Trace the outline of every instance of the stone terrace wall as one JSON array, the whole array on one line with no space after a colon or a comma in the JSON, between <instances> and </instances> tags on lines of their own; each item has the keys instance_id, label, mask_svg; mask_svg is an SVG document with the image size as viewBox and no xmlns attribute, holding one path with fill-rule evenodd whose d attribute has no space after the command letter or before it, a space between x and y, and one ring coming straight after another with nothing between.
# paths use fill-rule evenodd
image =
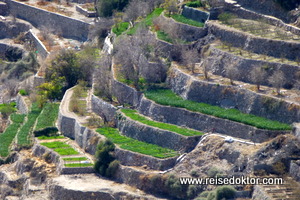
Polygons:
<instances>
[{"instance_id":1,"label":"stone terrace wall","mask_svg":"<svg viewBox=\"0 0 300 200\"><path fill-rule=\"evenodd\" d=\"M12 0L5 0L8 5L11 13L17 13L17 17L25 20L31 22L35 27L44 26L48 28L56 30L62 33L62 36L68 38L73 38L79 40L85 41L88 37L88 33L90 24L79 20L75 19L62 15L51 12L38 8L31 6Z\"/></svg>"},{"instance_id":2,"label":"stone terrace wall","mask_svg":"<svg viewBox=\"0 0 300 200\"><path fill-rule=\"evenodd\" d=\"M43 157L46 153L49 154L50 158L50 161L56 165L56 170L58 174L60 174L62 170L63 166L63 162L59 154L48 148L39 144L36 142L32 149L32 151L33 155L42 159L43 159Z\"/></svg>"},{"instance_id":3,"label":"stone terrace wall","mask_svg":"<svg viewBox=\"0 0 300 200\"><path fill-rule=\"evenodd\" d=\"M25 32L29 30L30 28L31 27L27 24L18 22L15 23L7 21L0 21L0 39L7 38L13 38L18 36L21 32Z\"/></svg>"},{"instance_id":4,"label":"stone terrace wall","mask_svg":"<svg viewBox=\"0 0 300 200\"><path fill-rule=\"evenodd\" d=\"M182 11L182 15L187 18L189 18L196 21L204 23L209 19L209 15L210 15L208 12L202 11L201 10L186 6L184 6Z\"/></svg>"},{"instance_id":5,"label":"stone terrace wall","mask_svg":"<svg viewBox=\"0 0 300 200\"><path fill-rule=\"evenodd\" d=\"M300 182L300 161L292 161L290 165L289 173L296 181Z\"/></svg>"},{"instance_id":6,"label":"stone terrace wall","mask_svg":"<svg viewBox=\"0 0 300 200\"><path fill-rule=\"evenodd\" d=\"M117 108L111 104L94 95L92 95L91 101L92 111L94 112L103 118L107 120L105 121L112 121L116 122L116 112Z\"/></svg>"},{"instance_id":7,"label":"stone terrace wall","mask_svg":"<svg viewBox=\"0 0 300 200\"><path fill-rule=\"evenodd\" d=\"M28 107L24 99L24 97L19 94L18 94L16 98L16 104L18 111L22 114L27 114L29 109L28 108Z\"/></svg>"},{"instance_id":8,"label":"stone terrace wall","mask_svg":"<svg viewBox=\"0 0 300 200\"><path fill-rule=\"evenodd\" d=\"M112 77L113 77L111 82L112 90L112 95L115 96L120 104L128 104L133 106L137 106L139 103L142 92L136 91L137 90L133 88L123 83L122 83L116 79L116 76L114 72L114 64L112 64Z\"/></svg>"},{"instance_id":9,"label":"stone terrace wall","mask_svg":"<svg viewBox=\"0 0 300 200\"><path fill-rule=\"evenodd\" d=\"M101 140L106 138L93 130L86 127L82 125L75 119L71 117L66 116L65 114L61 112L61 107L59 111L59 116L57 124L59 129L62 134L72 139L75 139L76 143L86 152L92 155L94 155L96 151L97 146ZM172 158L164 159L160 159L137 153L129 151L116 147L115 151L117 160L119 160L122 165L142 166L145 165L152 169L160 169L164 170L170 168L175 165L176 157ZM69 88L66 93L70 90Z\"/></svg>"},{"instance_id":10,"label":"stone terrace wall","mask_svg":"<svg viewBox=\"0 0 300 200\"><path fill-rule=\"evenodd\" d=\"M214 34L218 38L225 42L231 43L233 46L238 47L260 54L267 54L267 55L279 58L281 57L283 52L286 52L284 57L290 59L295 60L299 57L300 47L300 43L296 42L288 41L275 40L258 37L245 33L223 25L218 24L214 21L210 21L206 23L210 33Z\"/></svg>"},{"instance_id":11,"label":"stone terrace wall","mask_svg":"<svg viewBox=\"0 0 300 200\"><path fill-rule=\"evenodd\" d=\"M267 118L269 119L291 124L294 122L299 122L300 118L300 104L293 103L285 101L279 98L273 97L267 95L261 94L244 89L229 85L221 85L214 83L193 78L193 77L174 67L170 69L170 77L168 81L173 91L185 99L200 102L206 103L223 107L232 107L237 109L244 113L248 113Z\"/></svg>"},{"instance_id":12,"label":"stone terrace wall","mask_svg":"<svg viewBox=\"0 0 300 200\"><path fill-rule=\"evenodd\" d=\"M179 32L180 32L181 38L187 41L194 41L199 39L202 38L207 35L207 28L204 28L193 26L186 24L178 22L171 18L165 17L164 14L162 14L158 17L160 18L167 22L169 24L174 24L176 25Z\"/></svg>"},{"instance_id":13,"label":"stone terrace wall","mask_svg":"<svg viewBox=\"0 0 300 200\"><path fill-rule=\"evenodd\" d=\"M210 56L205 58L203 64L207 66L213 74L219 75L225 77L227 77L226 71L226 67L230 65L234 62L238 62L235 67L240 71L239 76L235 79L237 80L249 83L253 83L251 76L251 71L253 71L255 67L267 66L269 68L265 71L267 72L267 77L271 77L274 72L279 70L284 74L285 78L285 83L283 87L289 88L297 86L296 82L298 78L296 74L300 72L300 67L298 66L280 63L274 62L269 62L261 60L250 59L244 58L216 48L212 47L210 49ZM262 85L271 86L267 78L262 81Z\"/></svg>"},{"instance_id":14,"label":"stone terrace wall","mask_svg":"<svg viewBox=\"0 0 300 200\"><path fill-rule=\"evenodd\" d=\"M2 2L0 2L0 15L5 16L8 14L8 8L6 3Z\"/></svg>"},{"instance_id":15,"label":"stone terrace wall","mask_svg":"<svg viewBox=\"0 0 300 200\"><path fill-rule=\"evenodd\" d=\"M30 30L29 31L27 34L28 38L34 43L37 51L38 51L38 55L40 55L44 60L49 54L49 53L46 48L45 46L34 33Z\"/></svg>"},{"instance_id":16,"label":"stone terrace wall","mask_svg":"<svg viewBox=\"0 0 300 200\"><path fill-rule=\"evenodd\" d=\"M121 132L125 135L132 138L149 143L158 145L163 147L168 148L175 150L184 152L188 152L195 148L202 136L193 136L187 137L170 131L164 130L143 124L137 121L131 119L120 112L118 112L118 127Z\"/></svg>"},{"instance_id":17,"label":"stone terrace wall","mask_svg":"<svg viewBox=\"0 0 300 200\"><path fill-rule=\"evenodd\" d=\"M141 114L148 116L155 120L178 125L180 126L184 126L205 132L209 132L211 131L244 139L248 139L254 142L263 142L275 137L280 134L285 134L289 131L272 131L268 130L258 129L254 127L229 120L225 119L218 118L213 116L207 115L200 113L192 112L185 109L179 108L160 105L154 102L143 97L139 106L138 109Z\"/></svg>"}]
</instances>

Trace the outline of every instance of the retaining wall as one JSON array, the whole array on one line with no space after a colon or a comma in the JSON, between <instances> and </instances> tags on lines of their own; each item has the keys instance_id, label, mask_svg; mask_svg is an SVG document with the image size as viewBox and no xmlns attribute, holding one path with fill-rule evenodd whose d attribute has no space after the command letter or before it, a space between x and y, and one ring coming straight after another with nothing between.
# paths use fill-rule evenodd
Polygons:
<instances>
[{"instance_id":1,"label":"retaining wall","mask_svg":"<svg viewBox=\"0 0 300 200\"><path fill-rule=\"evenodd\" d=\"M113 77L111 81L112 93L113 96L115 96L120 104L128 104L133 106L137 106L139 103L140 98L142 94L142 92L136 91L137 90L117 80L115 75L114 72L114 65L113 63L112 71L113 75L111 76Z\"/></svg>"},{"instance_id":2,"label":"retaining wall","mask_svg":"<svg viewBox=\"0 0 300 200\"><path fill-rule=\"evenodd\" d=\"M290 165L289 173L296 181L300 182L300 161L292 161Z\"/></svg>"},{"instance_id":3,"label":"retaining wall","mask_svg":"<svg viewBox=\"0 0 300 200\"><path fill-rule=\"evenodd\" d=\"M178 151L184 152L188 152L195 148L202 136L192 136L188 137L169 131L157 128L143 124L137 121L135 121L126 116L122 112L118 112L118 127L121 132L125 135L132 138L149 143L158 145L163 147L172 149Z\"/></svg>"},{"instance_id":4,"label":"retaining wall","mask_svg":"<svg viewBox=\"0 0 300 200\"><path fill-rule=\"evenodd\" d=\"M29 109L24 99L24 97L19 94L18 94L16 98L16 102L17 110L22 114L28 114Z\"/></svg>"},{"instance_id":5,"label":"retaining wall","mask_svg":"<svg viewBox=\"0 0 300 200\"><path fill-rule=\"evenodd\" d=\"M94 131L82 125L75 119L66 115L62 112L60 107L58 120L57 124L59 129L62 134L70 138L75 140L80 147L86 152L92 155L94 155L96 151L97 146L101 140L105 140L105 137ZM152 169L160 169L164 170L170 168L175 164L176 158L160 159L141 154L134 152L129 151L116 147L115 154L116 157L120 162L123 165L141 166L146 165ZM69 92L72 88L68 90L65 93ZM64 101L64 97L62 101Z\"/></svg>"},{"instance_id":6,"label":"retaining wall","mask_svg":"<svg viewBox=\"0 0 300 200\"><path fill-rule=\"evenodd\" d=\"M179 35L182 37L180 38L189 42L198 40L198 39L202 38L207 35L207 28L198 27L178 22L171 18L165 17L164 14L162 14L158 17L162 19L167 23L176 25L177 29L178 32L179 30Z\"/></svg>"},{"instance_id":7,"label":"retaining wall","mask_svg":"<svg viewBox=\"0 0 300 200\"><path fill-rule=\"evenodd\" d=\"M0 15L5 16L7 15L9 11L8 12L8 7L6 3L2 2L0 2Z\"/></svg>"},{"instance_id":8,"label":"retaining wall","mask_svg":"<svg viewBox=\"0 0 300 200\"><path fill-rule=\"evenodd\" d=\"M214 35L218 38L222 40L223 42L227 42L231 44L236 47L240 47L247 50L260 54L264 54L275 57L279 58L283 56L283 52L289 52L285 53L284 57L292 60L296 60L299 56L300 48L300 43L296 42L288 41L276 40L258 37L234 29L217 23L216 21L208 21L206 24L210 33Z\"/></svg>"},{"instance_id":9,"label":"retaining wall","mask_svg":"<svg viewBox=\"0 0 300 200\"><path fill-rule=\"evenodd\" d=\"M38 27L44 26L48 28L62 33L62 36L68 38L72 38L83 41L87 40L89 28L90 24L79 20L75 19L59 14L47 11L42 9L27 5L23 3L12 0L5 0L8 5L11 13L16 13L17 17L25 20L31 23L35 26Z\"/></svg>"},{"instance_id":10,"label":"retaining wall","mask_svg":"<svg viewBox=\"0 0 300 200\"><path fill-rule=\"evenodd\" d=\"M256 185L255 184L254 189L252 196L252 200L271 200L274 199L270 197L267 193L262 186Z\"/></svg>"},{"instance_id":11,"label":"retaining wall","mask_svg":"<svg viewBox=\"0 0 300 200\"><path fill-rule=\"evenodd\" d=\"M268 80L268 77L272 76L275 71L280 71L284 74L285 78L285 82L283 86L286 88L298 87L296 83L298 78L296 74L300 72L300 68L299 66L281 63L264 61L264 60L247 59L241 56L238 56L222 50L215 48L211 45L210 52L211 52L209 57L204 58L203 65L207 66L208 69L214 74L222 76L227 78L226 68L234 63L237 63L234 67L239 70L239 76L235 77L235 79L241 81L249 83L254 83L251 77L251 73L255 68L260 67L267 67L266 72L266 77L261 84L264 85L271 86Z\"/></svg>"},{"instance_id":12,"label":"retaining wall","mask_svg":"<svg viewBox=\"0 0 300 200\"><path fill-rule=\"evenodd\" d=\"M82 14L87 17L96 17L97 15L95 11L89 11L81 7L81 5L76 5L76 11Z\"/></svg>"},{"instance_id":13,"label":"retaining wall","mask_svg":"<svg viewBox=\"0 0 300 200\"><path fill-rule=\"evenodd\" d=\"M211 131L244 139L248 139L254 142L263 142L275 137L278 135L283 134L289 133L289 131L274 131L259 129L252 126L247 125L225 119L218 118L213 116L207 115L200 113L192 112L185 109L179 108L160 105L144 97L142 97L140 104L138 108L139 112L144 115L148 116L155 120L167 123L176 124L174 125L184 126L205 132L209 132Z\"/></svg>"},{"instance_id":14,"label":"retaining wall","mask_svg":"<svg viewBox=\"0 0 300 200\"><path fill-rule=\"evenodd\" d=\"M59 175L62 171L63 167L63 162L59 154L53 151L53 150L41 145L36 142L35 143L32 149L32 151L33 155L42 159L45 154L49 154L50 159L49 159L52 164L53 162L56 166L56 171Z\"/></svg>"},{"instance_id":15,"label":"retaining wall","mask_svg":"<svg viewBox=\"0 0 300 200\"><path fill-rule=\"evenodd\" d=\"M208 12L202 11L198 9L186 6L184 6L182 11L182 15L187 18L200 22L204 23L209 19L209 15L210 15Z\"/></svg>"},{"instance_id":16,"label":"retaining wall","mask_svg":"<svg viewBox=\"0 0 300 200\"><path fill-rule=\"evenodd\" d=\"M16 21L15 23L10 21L0 21L0 39L7 38L13 38L18 36L21 32L25 32L29 30L30 29L30 25L23 23L22 23Z\"/></svg>"},{"instance_id":17,"label":"retaining wall","mask_svg":"<svg viewBox=\"0 0 300 200\"><path fill-rule=\"evenodd\" d=\"M174 92L182 97L182 98L194 101L206 103L223 107L228 108L235 108L239 110L244 113L248 113L267 118L269 119L291 124L294 122L299 122L300 118L300 104L285 101L279 98L253 92L249 90L239 88L235 86L218 84L194 78L175 67L171 67L169 75L168 82Z\"/></svg>"},{"instance_id":18,"label":"retaining wall","mask_svg":"<svg viewBox=\"0 0 300 200\"><path fill-rule=\"evenodd\" d=\"M105 119L105 121L112 121L116 122L116 112L117 108L111 104L94 95L92 95L91 100L92 111L101 116L101 118Z\"/></svg>"},{"instance_id":19,"label":"retaining wall","mask_svg":"<svg viewBox=\"0 0 300 200\"><path fill-rule=\"evenodd\" d=\"M36 50L38 51L38 55L40 55L44 60L49 54L49 53L46 48L45 46L39 39L32 31L33 30L29 30L29 32L27 34L28 37L35 45Z\"/></svg>"}]
</instances>

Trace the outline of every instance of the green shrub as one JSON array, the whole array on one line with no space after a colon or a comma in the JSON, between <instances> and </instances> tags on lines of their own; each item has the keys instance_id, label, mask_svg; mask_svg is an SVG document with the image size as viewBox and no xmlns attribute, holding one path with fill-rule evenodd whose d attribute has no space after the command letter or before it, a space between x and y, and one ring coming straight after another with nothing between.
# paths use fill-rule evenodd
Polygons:
<instances>
[{"instance_id":1,"label":"green shrub","mask_svg":"<svg viewBox=\"0 0 300 200\"><path fill-rule=\"evenodd\" d=\"M103 143L103 141L97 146L97 150L95 155L96 159L96 161L94 167L94 168L100 175L108 177L112 177L113 176L112 171L113 173L113 166L114 168L116 164L112 164L110 169L108 170L109 167L111 163L115 160L115 156L113 154L114 148L115 150L115 145L109 140L105 140Z\"/></svg>"},{"instance_id":2,"label":"green shrub","mask_svg":"<svg viewBox=\"0 0 300 200\"><path fill-rule=\"evenodd\" d=\"M214 191L212 191L208 194L207 199L208 200L216 200L216 192Z\"/></svg>"},{"instance_id":3,"label":"green shrub","mask_svg":"<svg viewBox=\"0 0 300 200\"><path fill-rule=\"evenodd\" d=\"M215 167L210 168L207 172L207 175L210 177L215 178L213 177L218 177L223 176L223 171Z\"/></svg>"},{"instance_id":4,"label":"green shrub","mask_svg":"<svg viewBox=\"0 0 300 200\"><path fill-rule=\"evenodd\" d=\"M235 195L236 191L232 186L221 186L217 188L216 191L216 200L229 199L233 199Z\"/></svg>"},{"instance_id":5,"label":"green shrub","mask_svg":"<svg viewBox=\"0 0 300 200\"><path fill-rule=\"evenodd\" d=\"M119 166L120 165L118 160L115 160L110 163L109 164L109 165L106 171L106 176L109 177L113 177L117 170L118 170Z\"/></svg>"},{"instance_id":6,"label":"green shrub","mask_svg":"<svg viewBox=\"0 0 300 200\"><path fill-rule=\"evenodd\" d=\"M186 6L191 7L197 8L198 7L202 7L203 6L201 1L199 0L195 0L197 1L193 1L186 3Z\"/></svg>"},{"instance_id":7,"label":"green shrub","mask_svg":"<svg viewBox=\"0 0 300 200\"><path fill-rule=\"evenodd\" d=\"M22 89L19 91L20 95L25 96L29 95L28 94L28 92L24 89Z\"/></svg>"},{"instance_id":8,"label":"green shrub","mask_svg":"<svg viewBox=\"0 0 300 200\"><path fill-rule=\"evenodd\" d=\"M0 111L2 115L2 116L4 119L8 119L9 116L16 111L16 110L15 106L14 106L10 104L0 104Z\"/></svg>"},{"instance_id":9,"label":"green shrub","mask_svg":"<svg viewBox=\"0 0 300 200\"><path fill-rule=\"evenodd\" d=\"M165 183L166 186L170 192L169 193L171 196L176 198L183 199L187 199L187 193L188 187L189 185L180 184L179 178L175 177L172 173L167 179Z\"/></svg>"},{"instance_id":10,"label":"green shrub","mask_svg":"<svg viewBox=\"0 0 300 200\"><path fill-rule=\"evenodd\" d=\"M114 33L118 36L122 34L123 32L127 30L129 26L129 22L123 22L116 24L112 29L113 33Z\"/></svg>"}]
</instances>

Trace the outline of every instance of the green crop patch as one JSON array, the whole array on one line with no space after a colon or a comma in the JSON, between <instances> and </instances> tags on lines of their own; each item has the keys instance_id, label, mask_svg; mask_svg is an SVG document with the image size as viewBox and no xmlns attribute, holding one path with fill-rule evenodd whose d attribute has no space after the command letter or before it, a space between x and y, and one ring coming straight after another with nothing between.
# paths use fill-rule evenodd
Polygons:
<instances>
[{"instance_id":1,"label":"green crop patch","mask_svg":"<svg viewBox=\"0 0 300 200\"><path fill-rule=\"evenodd\" d=\"M28 114L26 123L21 127L19 132L17 136L17 141L18 145L22 146L26 145L30 145L31 143L30 136L32 132L34 124L35 124L36 120L39 115L41 111L41 110L35 102L34 104L32 104L31 112Z\"/></svg>"},{"instance_id":2,"label":"green crop patch","mask_svg":"<svg viewBox=\"0 0 300 200\"><path fill-rule=\"evenodd\" d=\"M55 103L47 103L44 107L42 112L38 118L35 130L40 130L44 129L48 127L52 127L55 126L55 122L56 122L58 116L59 104Z\"/></svg>"},{"instance_id":3,"label":"green crop patch","mask_svg":"<svg viewBox=\"0 0 300 200\"><path fill-rule=\"evenodd\" d=\"M74 167L91 167L94 165L91 163L70 163L66 164L63 166L71 168Z\"/></svg>"},{"instance_id":4,"label":"green crop patch","mask_svg":"<svg viewBox=\"0 0 300 200\"><path fill-rule=\"evenodd\" d=\"M175 20L175 21L189 25L199 27L204 27L204 23L203 23L189 19L185 17L182 15L176 14L174 14L170 16Z\"/></svg>"},{"instance_id":5,"label":"green crop patch","mask_svg":"<svg viewBox=\"0 0 300 200\"><path fill-rule=\"evenodd\" d=\"M113 33L114 33L118 36L122 34L123 32L127 30L129 26L129 22L122 22L120 23L119 23L115 25L114 26L112 29Z\"/></svg>"},{"instance_id":6,"label":"green crop patch","mask_svg":"<svg viewBox=\"0 0 300 200\"><path fill-rule=\"evenodd\" d=\"M138 121L144 124L162 129L177 133L183 135L188 136L203 135L204 133L190 129L184 128L171 124L164 123L150 120L143 116L139 114L134 110L128 109L122 109L121 111L128 117L136 121Z\"/></svg>"},{"instance_id":7,"label":"green crop patch","mask_svg":"<svg viewBox=\"0 0 300 200\"><path fill-rule=\"evenodd\" d=\"M64 161L84 161L89 160L85 157L72 157L68 158L63 158Z\"/></svg>"},{"instance_id":8,"label":"green crop patch","mask_svg":"<svg viewBox=\"0 0 300 200\"><path fill-rule=\"evenodd\" d=\"M261 117L256 116L251 114L247 114L243 113L236 109L226 109L216 106L211 105L204 103L200 103L188 100L185 100L171 91L166 89L161 89L159 90L153 90L145 92L145 96L159 104L164 105L176 107L184 108L191 111L198 112L209 115L238 122L256 127L261 129L274 130L291 130L291 125L271 120Z\"/></svg>"},{"instance_id":9,"label":"green crop patch","mask_svg":"<svg viewBox=\"0 0 300 200\"><path fill-rule=\"evenodd\" d=\"M13 123L8 126L5 131L1 134L0 135L0 156L3 157L7 157L9 154L10 150L10 146L12 143L20 127L24 120L25 116L26 115L21 114L17 114L13 113L12 115L11 113L10 119L11 119Z\"/></svg>"},{"instance_id":10,"label":"green crop patch","mask_svg":"<svg viewBox=\"0 0 300 200\"><path fill-rule=\"evenodd\" d=\"M58 154L63 156L64 155L77 155L80 153L78 152L71 147L72 148L55 148L54 151L58 153Z\"/></svg>"},{"instance_id":11,"label":"green crop patch","mask_svg":"<svg viewBox=\"0 0 300 200\"><path fill-rule=\"evenodd\" d=\"M177 156L179 155L176 151L166 148L160 147L160 146L147 143L136 140L119 134L118 130L113 128L107 127L105 128L101 128L97 129L97 132L102 135L109 139L114 143L120 146L120 148L124 149L143 154L148 155L159 158L165 158Z\"/></svg>"},{"instance_id":12,"label":"green crop patch","mask_svg":"<svg viewBox=\"0 0 300 200\"><path fill-rule=\"evenodd\" d=\"M63 142L57 141L54 142L40 143L42 145L52 149L59 148L71 148L71 146Z\"/></svg>"}]
</instances>

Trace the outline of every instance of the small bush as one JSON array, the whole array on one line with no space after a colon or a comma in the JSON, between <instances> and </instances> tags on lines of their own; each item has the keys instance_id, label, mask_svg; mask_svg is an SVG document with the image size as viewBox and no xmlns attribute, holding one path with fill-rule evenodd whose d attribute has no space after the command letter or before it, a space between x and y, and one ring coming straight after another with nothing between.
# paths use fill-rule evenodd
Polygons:
<instances>
[{"instance_id":1,"label":"small bush","mask_svg":"<svg viewBox=\"0 0 300 200\"><path fill-rule=\"evenodd\" d=\"M96 159L95 166L94 164L94 169L101 175L103 176L112 177L113 175L114 170L116 170L118 165L116 162L114 164L113 161L115 161L115 157L114 158L113 152L115 148L115 145L109 140L105 140L103 143L103 141L97 146L97 150L95 155Z\"/></svg>"},{"instance_id":2,"label":"small bush","mask_svg":"<svg viewBox=\"0 0 300 200\"><path fill-rule=\"evenodd\" d=\"M25 96L29 95L28 94L28 92L24 89L22 89L19 91L20 95Z\"/></svg>"},{"instance_id":3,"label":"small bush","mask_svg":"<svg viewBox=\"0 0 300 200\"><path fill-rule=\"evenodd\" d=\"M186 3L186 6L191 7L197 8L198 7L203 7L203 5L201 1L199 0L195 1L194 1Z\"/></svg>"},{"instance_id":4,"label":"small bush","mask_svg":"<svg viewBox=\"0 0 300 200\"><path fill-rule=\"evenodd\" d=\"M233 199L235 195L236 191L232 186L221 186L217 188L216 191L216 200L229 199Z\"/></svg>"},{"instance_id":5,"label":"small bush","mask_svg":"<svg viewBox=\"0 0 300 200\"><path fill-rule=\"evenodd\" d=\"M119 166L119 161L117 160L115 160L111 162L108 167L106 171L106 176L109 177L113 177L117 170L118 170Z\"/></svg>"}]
</instances>

